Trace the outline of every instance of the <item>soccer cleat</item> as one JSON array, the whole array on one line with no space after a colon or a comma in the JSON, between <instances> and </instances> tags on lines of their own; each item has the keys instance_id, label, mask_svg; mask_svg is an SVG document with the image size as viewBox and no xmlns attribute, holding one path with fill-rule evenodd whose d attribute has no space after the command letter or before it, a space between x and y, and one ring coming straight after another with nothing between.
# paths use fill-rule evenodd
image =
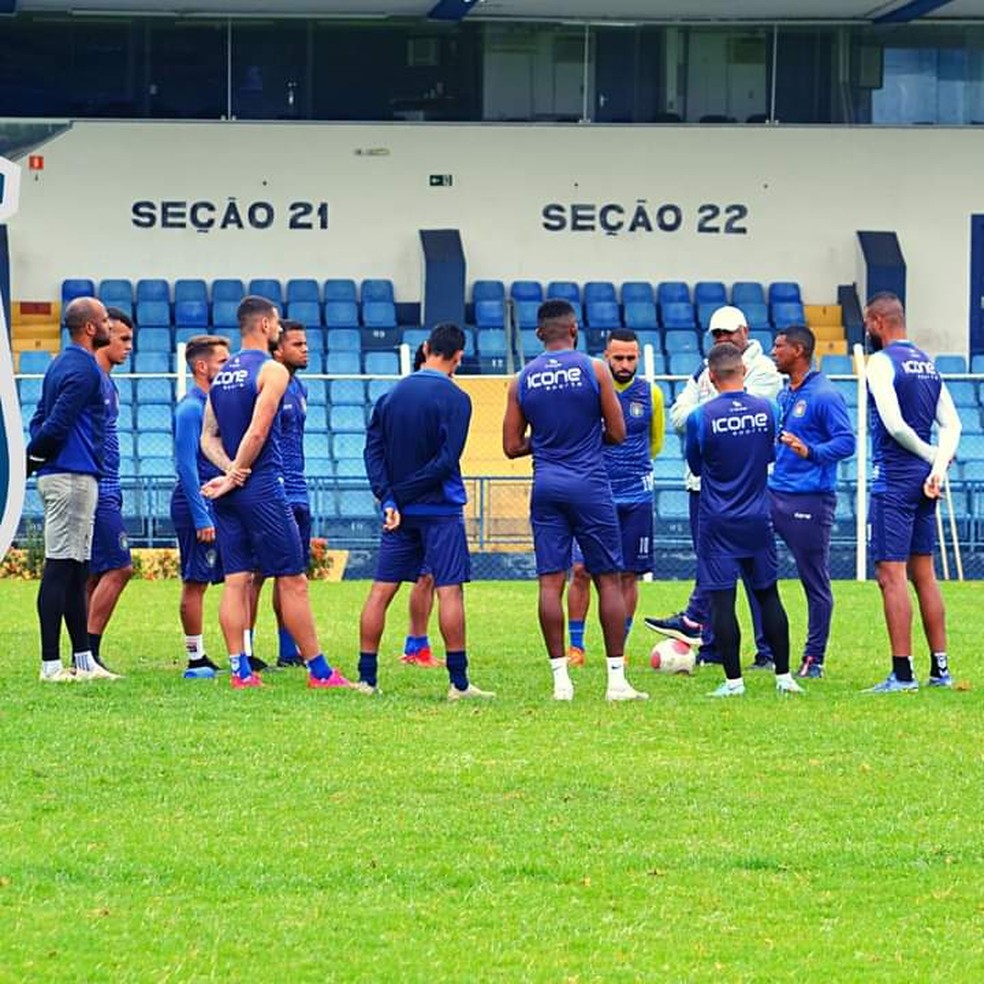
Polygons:
<instances>
[{"instance_id":1,"label":"soccer cleat","mask_svg":"<svg viewBox=\"0 0 984 984\"><path fill-rule=\"evenodd\" d=\"M463 700L478 699L487 700L495 698L496 694L494 692L482 690L474 685L470 683L465 690L460 690L456 687L452 685L448 693L448 700L453 702Z\"/></svg>"},{"instance_id":2,"label":"soccer cleat","mask_svg":"<svg viewBox=\"0 0 984 984\"><path fill-rule=\"evenodd\" d=\"M791 678L776 678L776 689L779 694L804 694L805 690Z\"/></svg>"},{"instance_id":3,"label":"soccer cleat","mask_svg":"<svg viewBox=\"0 0 984 984\"><path fill-rule=\"evenodd\" d=\"M813 657L805 657L796 675L800 678L804 678L819 679L824 677L824 664L818 661Z\"/></svg>"},{"instance_id":4,"label":"soccer cleat","mask_svg":"<svg viewBox=\"0 0 984 984\"><path fill-rule=\"evenodd\" d=\"M382 692L378 685L373 685L363 680L359 680L351 685L357 692L366 696L380 696Z\"/></svg>"},{"instance_id":5,"label":"soccer cleat","mask_svg":"<svg viewBox=\"0 0 984 984\"><path fill-rule=\"evenodd\" d=\"M291 657L278 657L276 664L277 668L300 668L306 666L300 655L296 655Z\"/></svg>"},{"instance_id":6,"label":"soccer cleat","mask_svg":"<svg viewBox=\"0 0 984 984\"><path fill-rule=\"evenodd\" d=\"M861 692L868 694L876 694L910 692L917 692L919 688L918 681L914 679L909 681L903 681L898 679L893 671L885 680Z\"/></svg>"},{"instance_id":7,"label":"soccer cleat","mask_svg":"<svg viewBox=\"0 0 984 984\"><path fill-rule=\"evenodd\" d=\"M939 675L930 675L927 680L927 686L931 688L953 688L953 683L952 678L949 672Z\"/></svg>"},{"instance_id":8,"label":"soccer cleat","mask_svg":"<svg viewBox=\"0 0 984 984\"><path fill-rule=\"evenodd\" d=\"M559 683L555 683L553 693L553 700L569 702L573 700L574 696L574 690L573 683L569 680Z\"/></svg>"},{"instance_id":9,"label":"soccer cleat","mask_svg":"<svg viewBox=\"0 0 984 984\"><path fill-rule=\"evenodd\" d=\"M741 696L745 694L745 687L742 680L738 686L731 686L727 680L707 696L714 698L728 698Z\"/></svg>"},{"instance_id":10,"label":"soccer cleat","mask_svg":"<svg viewBox=\"0 0 984 984\"><path fill-rule=\"evenodd\" d=\"M351 682L341 674L337 668L333 668L330 676L326 678L319 678L309 674L307 684L308 688L313 689L329 689L352 688Z\"/></svg>"},{"instance_id":11,"label":"soccer cleat","mask_svg":"<svg viewBox=\"0 0 984 984\"><path fill-rule=\"evenodd\" d=\"M635 689L626 680L621 683L613 686L609 685L606 694L606 700L613 702L644 700L649 700L649 694Z\"/></svg>"},{"instance_id":12,"label":"soccer cleat","mask_svg":"<svg viewBox=\"0 0 984 984\"><path fill-rule=\"evenodd\" d=\"M257 657L251 655L248 657L251 673L255 675L265 671L269 668L269 664Z\"/></svg>"},{"instance_id":13,"label":"soccer cleat","mask_svg":"<svg viewBox=\"0 0 984 984\"><path fill-rule=\"evenodd\" d=\"M570 646L567 655L568 664L573 667L582 667L585 663L585 651L582 647Z\"/></svg>"},{"instance_id":14,"label":"soccer cleat","mask_svg":"<svg viewBox=\"0 0 984 984\"><path fill-rule=\"evenodd\" d=\"M80 681L107 680L116 680L121 679L120 675L113 673L99 663L94 663L92 670L83 670L76 668L75 673L76 679Z\"/></svg>"},{"instance_id":15,"label":"soccer cleat","mask_svg":"<svg viewBox=\"0 0 984 984\"><path fill-rule=\"evenodd\" d=\"M682 612L664 619L645 617L644 622L648 628L667 636L678 640L695 647L701 645L701 625L686 618Z\"/></svg>"},{"instance_id":16,"label":"soccer cleat","mask_svg":"<svg viewBox=\"0 0 984 984\"><path fill-rule=\"evenodd\" d=\"M437 668L444 666L444 662L435 658L432 653L431 649L427 647L418 650L412 653L404 653L401 657L401 662L407 665L414 665L419 667L428 669Z\"/></svg>"},{"instance_id":17,"label":"soccer cleat","mask_svg":"<svg viewBox=\"0 0 984 984\"><path fill-rule=\"evenodd\" d=\"M41 683L69 683L76 682L77 678L75 669L62 666L58 671L53 674L48 675L42 670L39 678Z\"/></svg>"},{"instance_id":18,"label":"soccer cleat","mask_svg":"<svg viewBox=\"0 0 984 984\"><path fill-rule=\"evenodd\" d=\"M183 672L183 679L214 679L216 675L216 670L209 666L189 666Z\"/></svg>"},{"instance_id":19,"label":"soccer cleat","mask_svg":"<svg viewBox=\"0 0 984 984\"><path fill-rule=\"evenodd\" d=\"M242 689L257 688L264 686L262 681L258 674L252 672L248 678L240 677L238 673L233 673L230 679L232 688L238 690Z\"/></svg>"},{"instance_id":20,"label":"soccer cleat","mask_svg":"<svg viewBox=\"0 0 984 984\"><path fill-rule=\"evenodd\" d=\"M773 673L775 669L775 665L772 659L757 655L748 668L752 671L758 671L765 670Z\"/></svg>"}]
</instances>

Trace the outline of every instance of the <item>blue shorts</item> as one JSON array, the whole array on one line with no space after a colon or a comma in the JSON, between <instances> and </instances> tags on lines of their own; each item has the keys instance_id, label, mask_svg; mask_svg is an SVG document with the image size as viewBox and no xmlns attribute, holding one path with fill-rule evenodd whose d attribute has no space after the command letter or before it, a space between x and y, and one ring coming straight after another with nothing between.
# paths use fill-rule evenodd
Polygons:
<instances>
[{"instance_id":1,"label":"blue shorts","mask_svg":"<svg viewBox=\"0 0 984 984\"><path fill-rule=\"evenodd\" d=\"M393 531L384 531L381 538L375 580L387 583L416 582L422 573L432 573L435 587L466 583L471 580L470 560L463 517L459 515L430 517L408 516L404 514L399 527Z\"/></svg>"},{"instance_id":2,"label":"blue shorts","mask_svg":"<svg viewBox=\"0 0 984 984\"><path fill-rule=\"evenodd\" d=\"M652 503L616 503L616 508L621 536L621 545L623 561L623 572L642 575L652 571L653 512ZM576 538L572 550L572 564L584 564L584 555Z\"/></svg>"},{"instance_id":3,"label":"blue shorts","mask_svg":"<svg viewBox=\"0 0 984 984\"><path fill-rule=\"evenodd\" d=\"M197 532L190 509L183 498L176 500L172 495L170 513L178 544L181 580L185 582L207 584L220 583L223 579L223 571L220 552L216 541L205 543L198 541ZM206 508L213 512L211 504L206 501Z\"/></svg>"},{"instance_id":4,"label":"blue shorts","mask_svg":"<svg viewBox=\"0 0 984 984\"><path fill-rule=\"evenodd\" d=\"M571 565L572 549L575 538L581 550L586 568L594 575L623 571L623 562L618 517L608 484L583 486L575 491L583 499L576 501L571 489L563 489L552 483L538 486L535 478L531 494L531 518L538 575L567 571Z\"/></svg>"},{"instance_id":5,"label":"blue shorts","mask_svg":"<svg viewBox=\"0 0 984 984\"><path fill-rule=\"evenodd\" d=\"M265 478L261 481L251 480L244 486L214 500L218 539L225 575L257 571L265 577L295 576L306 572L299 531L291 508L287 501L282 481Z\"/></svg>"},{"instance_id":6,"label":"blue shorts","mask_svg":"<svg viewBox=\"0 0 984 984\"><path fill-rule=\"evenodd\" d=\"M932 555L936 546L936 500L925 498L920 489L918 496L900 496L889 493L872 493L869 506L868 525L869 554L874 562L905 562L912 555Z\"/></svg>"},{"instance_id":7,"label":"blue shorts","mask_svg":"<svg viewBox=\"0 0 984 984\"><path fill-rule=\"evenodd\" d=\"M699 550L697 554L697 581L702 591L709 592L732 589L737 585L739 578L744 578L748 586L754 590L762 590L774 584L778 578L778 565L776 548L774 539L770 536L768 545L761 550L749 556L738 557L732 555L709 553Z\"/></svg>"},{"instance_id":8,"label":"blue shorts","mask_svg":"<svg viewBox=\"0 0 984 984\"><path fill-rule=\"evenodd\" d=\"M132 559L122 514L122 504L120 500L100 497L97 503L93 532L90 566L90 574L97 575L108 571L132 566Z\"/></svg>"},{"instance_id":9,"label":"blue shorts","mask_svg":"<svg viewBox=\"0 0 984 984\"><path fill-rule=\"evenodd\" d=\"M305 571L309 569L311 556L311 542L312 520L309 504L304 503L290 503L291 509L298 529L301 545Z\"/></svg>"}]
</instances>

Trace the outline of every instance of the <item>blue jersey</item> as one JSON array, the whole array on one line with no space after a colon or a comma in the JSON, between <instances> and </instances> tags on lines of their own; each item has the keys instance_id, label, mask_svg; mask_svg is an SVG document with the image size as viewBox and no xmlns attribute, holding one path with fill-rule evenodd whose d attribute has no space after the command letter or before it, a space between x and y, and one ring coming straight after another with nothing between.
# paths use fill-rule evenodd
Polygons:
<instances>
[{"instance_id":1,"label":"blue jersey","mask_svg":"<svg viewBox=\"0 0 984 984\"><path fill-rule=\"evenodd\" d=\"M871 360L888 360L892 370L892 382L902 419L922 442L929 444L942 389L942 381L930 357L910 341L896 341L874 355ZM870 427L873 452L872 492L884 492L894 488L921 488L930 471L930 463L904 447L889 432L881 418L873 394L869 392Z\"/></svg>"},{"instance_id":2,"label":"blue jersey","mask_svg":"<svg viewBox=\"0 0 984 984\"><path fill-rule=\"evenodd\" d=\"M258 393L257 378L264 364L271 358L268 353L258 349L243 349L230 357L212 382L209 397L217 421L223 447L229 459L234 460L240 443L251 423ZM251 466L250 482L260 478L272 478L279 482L283 480L283 464L280 443L281 434L279 412L274 416L266 441Z\"/></svg>"},{"instance_id":3,"label":"blue jersey","mask_svg":"<svg viewBox=\"0 0 984 984\"><path fill-rule=\"evenodd\" d=\"M769 487L777 492L792 493L836 492L837 462L853 456L855 449L855 435L843 396L821 372L810 371L795 391L787 384L778 397L780 431L795 435L808 447L810 453L805 460L784 444L777 444L775 465L769 480Z\"/></svg>"},{"instance_id":4,"label":"blue jersey","mask_svg":"<svg viewBox=\"0 0 984 984\"><path fill-rule=\"evenodd\" d=\"M626 426L626 439L619 445L604 445L604 461L615 502L620 505L652 502L654 488L651 452L651 425L653 410L651 383L637 376L622 390L616 382L615 388L622 410Z\"/></svg>"},{"instance_id":5,"label":"blue jersey","mask_svg":"<svg viewBox=\"0 0 984 984\"><path fill-rule=\"evenodd\" d=\"M599 386L593 362L588 356L574 350L545 351L519 372L517 390L518 403L531 428L531 445L535 483L546 479L572 482L575 486L588 479L600 479L607 483L603 452L603 429Z\"/></svg>"},{"instance_id":6,"label":"blue jersey","mask_svg":"<svg viewBox=\"0 0 984 984\"><path fill-rule=\"evenodd\" d=\"M283 459L284 486L288 501L292 504L308 505L307 487L304 475L305 465L303 440L306 417L307 390L303 383L296 375L292 374L282 401L279 415L281 432L281 451Z\"/></svg>"},{"instance_id":7,"label":"blue jersey","mask_svg":"<svg viewBox=\"0 0 984 984\"><path fill-rule=\"evenodd\" d=\"M769 464L773 461L777 426L775 407L770 401L740 391L723 393L694 410L686 421L687 461L693 473L701 477L698 550L702 553L739 557L753 556L772 542L771 507L767 485Z\"/></svg>"},{"instance_id":8,"label":"blue jersey","mask_svg":"<svg viewBox=\"0 0 984 984\"><path fill-rule=\"evenodd\" d=\"M109 373L103 371L101 385L103 402L105 410L105 437L103 455L103 470L99 480L98 493L100 501L119 503L122 497L120 482L120 450L118 426L119 408L119 392Z\"/></svg>"},{"instance_id":9,"label":"blue jersey","mask_svg":"<svg viewBox=\"0 0 984 984\"><path fill-rule=\"evenodd\" d=\"M200 486L222 472L203 454L200 442L205 403L208 395L198 386L193 386L178 403L174 413L174 428L175 460L178 479L172 495L172 502L180 507L185 506L190 510L196 529L205 529L216 525L210 507L201 494Z\"/></svg>"}]
</instances>

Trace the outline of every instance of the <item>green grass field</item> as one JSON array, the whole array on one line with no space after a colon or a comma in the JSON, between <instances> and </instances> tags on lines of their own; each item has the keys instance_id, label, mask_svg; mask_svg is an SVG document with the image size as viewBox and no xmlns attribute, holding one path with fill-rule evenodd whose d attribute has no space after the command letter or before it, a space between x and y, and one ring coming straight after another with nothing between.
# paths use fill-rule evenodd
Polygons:
<instances>
[{"instance_id":1,"label":"green grass field","mask_svg":"<svg viewBox=\"0 0 984 984\"><path fill-rule=\"evenodd\" d=\"M226 682L183 682L176 583L134 582L126 592L104 643L104 657L127 677L118 683L41 686L37 681L36 584L0 582L0 981L984 981L984 789L980 585L946 586L954 673L969 689L870 698L858 693L888 672L886 641L876 586L839 583L828 680L813 683L802 699L778 699L769 680L750 673L744 700L706 700L721 673L709 667L690 679L659 676L648 668L648 650L658 637L638 627L630 641L630 678L653 695L647 704L606 706L598 624L590 624L588 667L575 672L575 703L556 705L535 619L533 583L476 583L467 594L474 682L500 693L491 706L447 705L445 674L400 666L405 594L396 600L381 659L382 698L306 691L299 671L278 672L263 691L233 693ZM311 589L325 651L348 672L355 668L357 615L367 585L317 583ZM641 614L675 610L688 584L643 584ZM805 610L798 584L784 588L798 654ZM262 612L257 653L270 656L276 639L271 614ZM213 656L221 656L212 591L207 641ZM918 673L926 674L925 644L918 639Z\"/></svg>"}]
</instances>

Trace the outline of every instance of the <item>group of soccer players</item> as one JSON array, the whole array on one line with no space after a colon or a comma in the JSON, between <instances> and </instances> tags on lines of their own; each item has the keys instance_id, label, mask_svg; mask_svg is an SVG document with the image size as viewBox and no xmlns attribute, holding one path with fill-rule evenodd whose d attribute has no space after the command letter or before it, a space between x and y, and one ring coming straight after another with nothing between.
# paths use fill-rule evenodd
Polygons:
<instances>
[{"instance_id":1,"label":"group of soccer players","mask_svg":"<svg viewBox=\"0 0 984 984\"><path fill-rule=\"evenodd\" d=\"M376 402L367 432L365 467L383 517L377 572L361 616L357 681L349 682L320 649L307 590L311 519L302 459L306 391L296 372L308 365L305 331L262 297L247 297L238 308L242 347L232 356L223 336L197 335L185 347L192 385L174 412L177 481L170 505L181 557L181 616L188 658L185 677L213 677L218 669L203 647L203 596L209 584L225 580L219 613L234 689L259 687L265 663L253 656L251 642L261 584L271 577L280 639L279 666L306 666L309 687L378 693L378 651L387 609L402 581L415 583L405 661L434 666L425 625L436 593L452 700L493 698L467 678L463 584L470 579L460 462L471 416L471 400L451 379L463 356L465 334L455 325L439 325L418 354L419 368ZM771 361L751 340L740 309L725 307L710 322L714 348L673 405L670 418L685 437L697 577L689 609L668 619L646 619L651 627L701 647L701 661L723 664L725 680L714 696L743 694L735 602L736 580L744 579L756 620L757 663L774 669L780 692L803 692L790 673L788 622L778 593L774 529L789 543L809 602L809 628L800 677L821 677L833 605L828 573L837 462L855 451L843 399L812 367L813 336L805 327L779 333ZM653 463L663 436L662 391L638 376L639 345L631 330L610 335L603 362L576 351L578 327L572 305L552 299L540 307L537 332L545 350L519 373L508 390L502 445L507 457L534 456L531 514L539 587L539 618L551 667L555 700L574 699L570 666L584 663L583 626L590 580L596 585L606 657L608 701L647 699L626 678L624 648L638 600L637 579L653 567ZM118 395L109 375L132 348L133 326L125 314L83 297L65 311L73 341L47 372L28 447L28 472L37 471L45 512L46 565L38 602L42 633L42 680L57 681L116 677L100 660L101 635L132 570L122 519L117 428ZM877 352L868 364L875 456L870 538L892 646L892 673L873 693L915 690L907 577L915 584L931 654L930 685L950 686L943 608L933 569L934 509L959 438L959 418L930 358L905 338L904 310L894 295L878 295L866 309L866 325ZM73 667L62 667L56 640L63 616L72 638ZM571 648L565 648L563 595L571 566ZM73 586L87 574L88 605L80 610ZM929 443L935 421L940 442Z\"/></svg>"}]
</instances>

